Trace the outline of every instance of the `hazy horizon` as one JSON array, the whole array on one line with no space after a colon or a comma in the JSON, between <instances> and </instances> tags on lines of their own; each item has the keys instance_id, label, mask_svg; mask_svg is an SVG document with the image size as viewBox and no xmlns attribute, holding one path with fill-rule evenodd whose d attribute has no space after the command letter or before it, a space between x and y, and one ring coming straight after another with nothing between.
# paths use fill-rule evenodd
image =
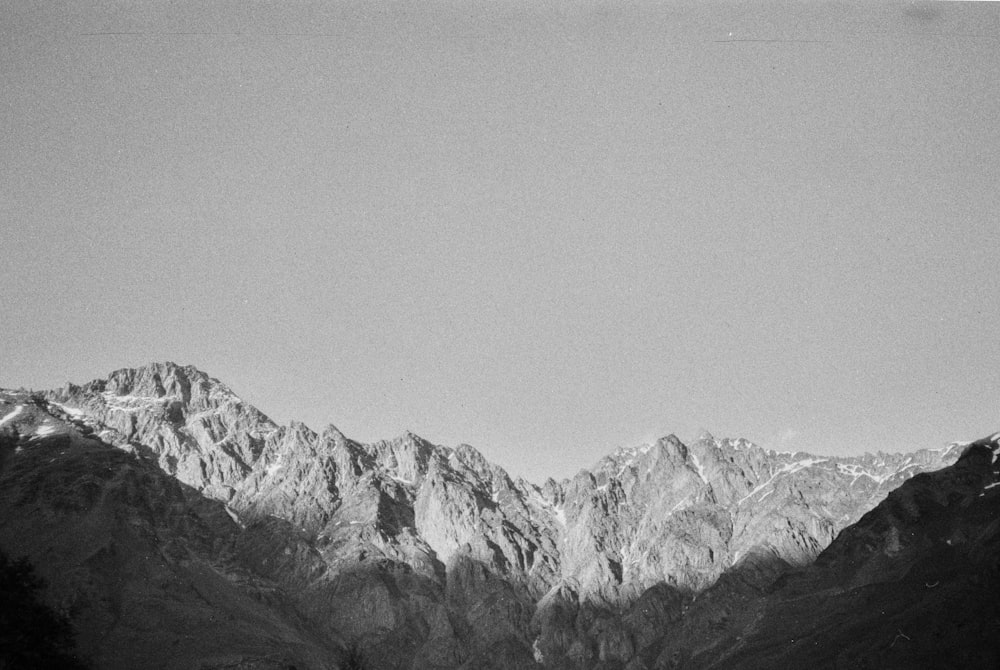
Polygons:
<instances>
[{"instance_id":1,"label":"hazy horizon","mask_svg":"<svg viewBox=\"0 0 1000 670\"><path fill-rule=\"evenodd\" d=\"M374 442L410 430L437 444L472 444L491 460L532 481L571 476L617 447L646 443L673 432L686 441L704 430L781 450L839 454L935 447L1000 431L1000 168L1000 5L984 3L830 4L400 3L259 2L87 3L0 2L4 154L0 191L5 286L0 296L0 386L51 388L157 360L196 365L278 421L301 420L316 431L331 422L352 439Z\"/></svg>"}]
</instances>

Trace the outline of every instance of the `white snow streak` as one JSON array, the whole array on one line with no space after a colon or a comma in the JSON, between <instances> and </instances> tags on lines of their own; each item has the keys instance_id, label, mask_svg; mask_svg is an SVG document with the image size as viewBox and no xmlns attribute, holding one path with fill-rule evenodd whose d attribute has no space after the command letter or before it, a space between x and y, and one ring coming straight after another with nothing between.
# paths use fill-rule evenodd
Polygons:
<instances>
[{"instance_id":1,"label":"white snow streak","mask_svg":"<svg viewBox=\"0 0 1000 670\"><path fill-rule=\"evenodd\" d=\"M565 509L562 507L557 507L554 511L554 516L558 523L564 527L566 526L566 520Z\"/></svg>"},{"instance_id":2,"label":"white snow streak","mask_svg":"<svg viewBox=\"0 0 1000 670\"><path fill-rule=\"evenodd\" d=\"M12 420L19 415L22 411L24 407L23 405L17 405L13 411L5 416L0 420L0 426Z\"/></svg>"},{"instance_id":3,"label":"white snow streak","mask_svg":"<svg viewBox=\"0 0 1000 670\"><path fill-rule=\"evenodd\" d=\"M84 415L83 411L77 408L67 406L60 403L51 402L48 404L59 408L66 413L70 415L75 417L79 417Z\"/></svg>"},{"instance_id":4,"label":"white snow streak","mask_svg":"<svg viewBox=\"0 0 1000 670\"><path fill-rule=\"evenodd\" d=\"M692 451L693 452L689 452L693 463L700 477L704 483L708 483L708 482L703 465L700 462L696 454Z\"/></svg>"},{"instance_id":5,"label":"white snow streak","mask_svg":"<svg viewBox=\"0 0 1000 670\"><path fill-rule=\"evenodd\" d=\"M738 501L737 505L741 504L745 501L759 492L771 484L776 477L783 472L783 470L779 470L772 475L766 482L760 485L755 488L749 493Z\"/></svg>"},{"instance_id":6,"label":"white snow streak","mask_svg":"<svg viewBox=\"0 0 1000 670\"><path fill-rule=\"evenodd\" d=\"M788 472L793 473L811 466L820 464L828 461L829 459L822 458L824 459L809 458L798 461L782 466L780 472Z\"/></svg>"},{"instance_id":7,"label":"white snow streak","mask_svg":"<svg viewBox=\"0 0 1000 670\"><path fill-rule=\"evenodd\" d=\"M233 521L242 527L243 525L235 511L232 510L228 505L224 505L224 509Z\"/></svg>"},{"instance_id":8,"label":"white snow streak","mask_svg":"<svg viewBox=\"0 0 1000 670\"><path fill-rule=\"evenodd\" d=\"M791 474L811 466L820 464L828 461L830 459L823 459L809 458L786 464L780 468L765 482L755 488L736 503L741 504L748 499L758 493L772 483L780 474Z\"/></svg>"}]
</instances>

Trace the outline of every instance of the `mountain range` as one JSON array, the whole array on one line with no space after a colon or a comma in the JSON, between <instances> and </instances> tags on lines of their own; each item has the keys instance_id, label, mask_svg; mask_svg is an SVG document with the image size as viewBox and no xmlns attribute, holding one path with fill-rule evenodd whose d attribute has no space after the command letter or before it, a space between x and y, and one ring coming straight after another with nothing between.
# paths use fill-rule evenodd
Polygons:
<instances>
[{"instance_id":1,"label":"mountain range","mask_svg":"<svg viewBox=\"0 0 1000 670\"><path fill-rule=\"evenodd\" d=\"M999 433L979 441L900 453L840 457L770 451L742 439L718 439L706 433L687 444L671 434L651 444L619 449L570 479L537 484L511 477L469 445L440 446L411 433L375 443L355 442L331 425L316 433L302 423L276 424L218 380L191 366L161 363L115 371L105 378L43 392L0 390L0 549L29 559L47 582L46 602L74 623L80 655L96 668L315 669L547 668L1000 667L1000 553Z\"/></svg>"}]
</instances>

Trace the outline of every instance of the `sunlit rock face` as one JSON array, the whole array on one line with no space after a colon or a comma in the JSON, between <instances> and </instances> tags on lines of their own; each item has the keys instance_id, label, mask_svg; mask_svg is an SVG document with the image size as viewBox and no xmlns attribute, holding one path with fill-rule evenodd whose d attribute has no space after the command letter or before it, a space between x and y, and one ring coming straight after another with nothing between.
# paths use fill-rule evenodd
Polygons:
<instances>
[{"instance_id":1,"label":"sunlit rock face","mask_svg":"<svg viewBox=\"0 0 1000 670\"><path fill-rule=\"evenodd\" d=\"M914 453L844 458L768 452L744 440L718 440L706 434L688 446L672 435L641 448L620 450L561 486L566 529L561 546L562 578L575 581L582 593L591 593L609 600L631 600L645 589L662 582L694 593L714 583L721 573L751 553L767 552L794 565L808 563L843 529L914 473L942 467L958 458L961 449L925 450Z\"/></svg>"},{"instance_id":2,"label":"sunlit rock face","mask_svg":"<svg viewBox=\"0 0 1000 670\"><path fill-rule=\"evenodd\" d=\"M195 368L165 363L113 372L105 379L93 381L81 387L70 384L59 390L44 395L58 407L75 410L94 423L99 437L117 446L136 450L156 459L161 468L181 481L217 499L226 499L234 493L232 483L240 481L251 473L267 444L281 439L280 428L255 408L245 403L226 386Z\"/></svg>"},{"instance_id":3,"label":"sunlit rock face","mask_svg":"<svg viewBox=\"0 0 1000 670\"><path fill-rule=\"evenodd\" d=\"M148 475L179 486L203 508L217 510L228 525L219 550L248 577L227 580L228 588L245 597L249 584L267 584L281 600L285 625L302 639L333 641L314 653L364 659L367 667L590 667L609 663L634 664L661 655L663 630L684 618L698 594L769 582L784 570L810 563L836 536L911 476L955 463L963 447L855 457L825 457L769 451L743 440L718 439L706 434L687 445L672 435L647 445L620 449L569 480L536 485L511 477L470 446L441 447L410 433L373 444L355 442L330 425L318 433L300 423L278 426L219 381L196 369L167 363L117 371L101 380L35 395L11 393L0 395L0 436L5 440L4 473L24 454L42 449L109 451L140 465ZM30 547L38 556L58 549L55 534L49 547ZM21 509L8 500L7 516ZM53 453L55 465L67 454Z\"/></svg>"}]
</instances>

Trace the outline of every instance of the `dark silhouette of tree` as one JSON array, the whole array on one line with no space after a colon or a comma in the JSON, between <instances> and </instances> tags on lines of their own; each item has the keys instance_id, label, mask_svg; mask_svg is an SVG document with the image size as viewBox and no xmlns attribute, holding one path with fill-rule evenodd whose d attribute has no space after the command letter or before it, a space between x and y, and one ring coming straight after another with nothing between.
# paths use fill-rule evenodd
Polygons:
<instances>
[{"instance_id":1,"label":"dark silhouette of tree","mask_svg":"<svg viewBox=\"0 0 1000 670\"><path fill-rule=\"evenodd\" d=\"M12 560L0 550L0 670L84 670L88 667L76 654L72 628L68 620L44 604L39 597L40 592L45 586L45 582L35 574L31 565L26 558Z\"/></svg>"},{"instance_id":2,"label":"dark silhouette of tree","mask_svg":"<svg viewBox=\"0 0 1000 670\"><path fill-rule=\"evenodd\" d=\"M363 655L357 644L350 646L342 665L343 670L365 670Z\"/></svg>"}]
</instances>

